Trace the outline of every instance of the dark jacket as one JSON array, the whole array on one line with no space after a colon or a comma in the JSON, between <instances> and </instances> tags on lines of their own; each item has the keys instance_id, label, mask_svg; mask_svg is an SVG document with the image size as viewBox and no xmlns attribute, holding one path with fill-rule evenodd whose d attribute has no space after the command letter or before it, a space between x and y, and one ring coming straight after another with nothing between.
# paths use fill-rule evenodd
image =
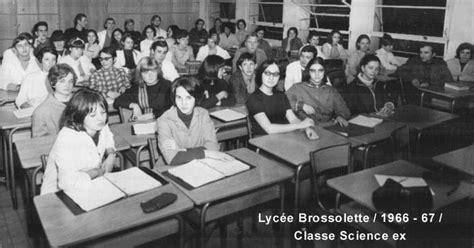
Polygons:
<instances>
[{"instance_id":1,"label":"dark jacket","mask_svg":"<svg viewBox=\"0 0 474 248\"><path fill-rule=\"evenodd\" d=\"M400 66L396 72L404 81L410 82L414 79L418 79L422 83L424 82L428 83L432 86L444 86L445 82L452 82L452 76L449 70L445 61L439 58L432 58L431 62L424 63L418 55L409 59L404 65Z\"/></svg>"},{"instance_id":2,"label":"dark jacket","mask_svg":"<svg viewBox=\"0 0 474 248\"><path fill-rule=\"evenodd\" d=\"M171 96L171 82L162 78L158 79L158 83L152 86L147 86L147 91L149 103L149 107L153 109L153 113L156 119L164 112L169 109L172 105ZM131 103L138 103L138 93L139 87L136 83L123 94L115 99L113 106L117 109L120 107L128 109Z\"/></svg>"},{"instance_id":3,"label":"dark jacket","mask_svg":"<svg viewBox=\"0 0 474 248\"><path fill-rule=\"evenodd\" d=\"M245 104L250 93L247 90L247 86L244 80L241 70L236 70L238 71L234 72L229 80L230 84L231 84L234 95L235 95L236 101L239 104Z\"/></svg>"},{"instance_id":4,"label":"dark jacket","mask_svg":"<svg viewBox=\"0 0 474 248\"><path fill-rule=\"evenodd\" d=\"M203 29L199 31L195 28L192 28L189 33L189 40L190 44L199 43L207 43L208 33L205 29Z\"/></svg>"},{"instance_id":5,"label":"dark jacket","mask_svg":"<svg viewBox=\"0 0 474 248\"><path fill-rule=\"evenodd\" d=\"M205 82L208 80L203 80L202 84L204 93L204 95L198 105L202 107L208 109L216 106L219 101L215 95L222 91L227 91L228 97L221 100L221 106L230 106L235 105L235 97L233 93L232 87L226 81L222 79L218 79L211 82ZM207 90L207 94L205 93Z\"/></svg>"},{"instance_id":6,"label":"dark jacket","mask_svg":"<svg viewBox=\"0 0 474 248\"><path fill-rule=\"evenodd\" d=\"M303 45L303 44L300 38L297 37L292 40L291 39L290 46L290 51L299 50ZM288 38L284 38L282 42L282 47L285 52L288 42Z\"/></svg>"},{"instance_id":7,"label":"dark jacket","mask_svg":"<svg viewBox=\"0 0 474 248\"><path fill-rule=\"evenodd\" d=\"M360 114L377 112L384 107L385 102L391 102L396 105L396 99L385 92L384 86L383 82L377 81L377 80L373 83L374 87L373 91L356 77L346 88L344 91L343 97L352 115L356 115Z\"/></svg>"}]
</instances>

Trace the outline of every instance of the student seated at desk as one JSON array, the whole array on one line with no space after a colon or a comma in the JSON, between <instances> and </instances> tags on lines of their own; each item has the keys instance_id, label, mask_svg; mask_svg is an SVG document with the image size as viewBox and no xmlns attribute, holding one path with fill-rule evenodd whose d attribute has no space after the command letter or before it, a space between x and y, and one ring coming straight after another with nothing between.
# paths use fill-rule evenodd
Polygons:
<instances>
[{"instance_id":1,"label":"student seated at desk","mask_svg":"<svg viewBox=\"0 0 474 248\"><path fill-rule=\"evenodd\" d=\"M204 93L204 97L200 100L199 106L206 108L211 108L217 106L230 106L235 104L235 99L231 85L227 81L223 79L225 72L225 63L223 58L219 56L215 55L210 55L202 63L197 76L200 81L203 88Z\"/></svg>"},{"instance_id":2,"label":"student seated at desk","mask_svg":"<svg viewBox=\"0 0 474 248\"><path fill-rule=\"evenodd\" d=\"M188 31L184 30L178 30L176 36L176 40L177 44L170 47L170 49L169 54L170 52L172 58L172 62L175 67L179 69L186 69L186 62L190 60L194 60L193 48L189 45L189 35Z\"/></svg>"},{"instance_id":3,"label":"student seated at desk","mask_svg":"<svg viewBox=\"0 0 474 248\"><path fill-rule=\"evenodd\" d=\"M58 63L64 63L69 65L74 71L77 76L77 82L81 85L87 85L89 80L91 73L97 69L95 67L87 57L83 55L85 47L84 41L78 38L69 41L69 48L70 54L64 57L61 57L58 61Z\"/></svg>"},{"instance_id":4,"label":"student seated at desk","mask_svg":"<svg viewBox=\"0 0 474 248\"><path fill-rule=\"evenodd\" d=\"M342 126L347 126L348 124L347 120L350 116L350 112L345 102L342 97L335 88L327 84L328 79L327 79L325 71L325 64L323 59L316 57L311 60L307 65L304 72L303 82L293 85L286 93L292 107L300 118L303 119L308 117L312 119L316 124L326 122L333 120Z\"/></svg>"},{"instance_id":5,"label":"student seated at desk","mask_svg":"<svg viewBox=\"0 0 474 248\"><path fill-rule=\"evenodd\" d=\"M298 51L303 45L302 41L301 40L298 36L298 29L295 27L290 27L287 32L287 37L282 40L282 48L289 57L291 52L292 51Z\"/></svg>"},{"instance_id":6,"label":"student seated at desk","mask_svg":"<svg viewBox=\"0 0 474 248\"><path fill-rule=\"evenodd\" d=\"M202 61L207 57L210 55L216 55L221 57L225 60L231 59L229 53L218 45L219 43L219 37L217 33L211 33L208 38L207 43L208 44L201 47L200 47L196 57L197 62L198 61Z\"/></svg>"},{"instance_id":7,"label":"student seated at desk","mask_svg":"<svg viewBox=\"0 0 474 248\"><path fill-rule=\"evenodd\" d=\"M303 47L299 51L299 60L290 63L286 68L286 74L284 85L285 91L289 90L294 84L302 82L302 76L303 72L309 61L317 56L317 50L314 46L308 45Z\"/></svg>"},{"instance_id":8,"label":"student seated at desk","mask_svg":"<svg viewBox=\"0 0 474 248\"><path fill-rule=\"evenodd\" d=\"M447 65L453 77L453 81L467 81L474 82L474 60L472 60L472 52L473 48L472 44L468 43L461 43L456 50L456 55L454 58L447 60Z\"/></svg>"},{"instance_id":9,"label":"student seated at desk","mask_svg":"<svg viewBox=\"0 0 474 248\"><path fill-rule=\"evenodd\" d=\"M186 163L194 159L206 158L210 158L222 160L232 160L233 158L224 153L220 152L213 123L208 113L205 109L195 106L201 96L203 91L196 79L183 77L174 81L172 88L172 97L174 105L168 110L157 120L158 134L158 145L166 163L169 165L176 165Z\"/></svg>"},{"instance_id":10,"label":"student seated at desk","mask_svg":"<svg viewBox=\"0 0 474 248\"><path fill-rule=\"evenodd\" d=\"M342 44L340 44L340 43L342 36L341 32L338 30L334 30L329 33L327 37L327 41L322 47L322 51L325 57L329 59L339 59L345 61L347 60L348 56L348 55Z\"/></svg>"},{"instance_id":11,"label":"student seated at desk","mask_svg":"<svg viewBox=\"0 0 474 248\"><path fill-rule=\"evenodd\" d=\"M382 111L384 114L390 110L385 107L389 102L393 107L397 100L391 98L385 91L384 88L383 83L378 81L376 77L380 69L381 64L379 58L375 55L366 55L361 60L359 68L361 72L356 77L346 88L344 94L344 98L353 116L354 115L372 113Z\"/></svg>"},{"instance_id":12,"label":"student seated at desk","mask_svg":"<svg viewBox=\"0 0 474 248\"><path fill-rule=\"evenodd\" d=\"M362 34L357 38L356 42L356 46L357 50L350 55L348 59L348 62L346 68L345 75L346 73L347 82L352 82L357 74L359 65L362 58L366 55L370 53L370 41L371 43L369 36L365 34Z\"/></svg>"},{"instance_id":13,"label":"student seated at desk","mask_svg":"<svg viewBox=\"0 0 474 248\"><path fill-rule=\"evenodd\" d=\"M229 81L231 85L236 98L236 102L239 104L245 104L249 95L255 91L255 78L256 60L255 55L248 53L243 53L239 58L237 62L238 70L233 73Z\"/></svg>"},{"instance_id":14,"label":"student seated at desk","mask_svg":"<svg viewBox=\"0 0 474 248\"><path fill-rule=\"evenodd\" d=\"M380 59L381 63L381 68L383 68L387 70L395 70L400 66L403 64L396 58L392 52L393 48L393 44L394 42L391 36L387 34L384 34L380 42L381 42L381 48L376 51L376 56Z\"/></svg>"},{"instance_id":15,"label":"student seated at desk","mask_svg":"<svg viewBox=\"0 0 474 248\"><path fill-rule=\"evenodd\" d=\"M124 34L121 40L122 45L123 49L119 50L116 51L117 55L114 66L118 68L122 68L126 70L126 72L128 72L135 69L139 60L141 59L141 55L139 51L133 49L134 45L134 42L132 37L131 34Z\"/></svg>"},{"instance_id":16,"label":"student seated at desk","mask_svg":"<svg viewBox=\"0 0 474 248\"><path fill-rule=\"evenodd\" d=\"M53 91L46 98L34 111L32 117L32 137L36 137L50 135L56 135L59 131L62 125L63 118L62 120L64 110L72 95L72 90L77 79L77 77L73 69L68 64L57 64L50 69L48 73L48 80Z\"/></svg>"},{"instance_id":17,"label":"student seated at desk","mask_svg":"<svg viewBox=\"0 0 474 248\"><path fill-rule=\"evenodd\" d=\"M25 76L18 95L15 102L18 108L24 108L35 107L39 105L52 90L49 81L47 80L47 76L50 69L56 64L57 58L57 53L54 49L49 47L45 47L38 52L38 58L41 62L42 71L33 72Z\"/></svg>"},{"instance_id":18,"label":"student seated at desk","mask_svg":"<svg viewBox=\"0 0 474 248\"><path fill-rule=\"evenodd\" d=\"M133 110L131 120L146 120L153 119L158 117L169 108L172 104L170 97L170 90L171 82L170 82L162 77L162 73L156 60L150 57L143 57L138 63L135 74L135 81L130 89L114 100L114 108L118 109L119 107Z\"/></svg>"},{"instance_id":19,"label":"student seated at desk","mask_svg":"<svg viewBox=\"0 0 474 248\"><path fill-rule=\"evenodd\" d=\"M266 60L258 68L256 74L256 84L259 88L253 93L249 97L246 104L252 125L252 131L253 135L260 135L289 132L296 130L304 129L308 138L310 139L317 138L317 133L310 127L314 126L314 121L308 118L302 121L297 118L293 111L285 94L275 89L279 79L280 75L279 67L274 60Z\"/></svg>"},{"instance_id":20,"label":"student seated at desk","mask_svg":"<svg viewBox=\"0 0 474 248\"><path fill-rule=\"evenodd\" d=\"M50 153L44 175L41 190L42 195L62 190L70 190L90 187L91 180L113 170L115 159L115 148L113 135L107 124L107 103L102 94L96 91L84 88L75 93L68 104L65 111L65 119L64 126L59 133Z\"/></svg>"}]
</instances>

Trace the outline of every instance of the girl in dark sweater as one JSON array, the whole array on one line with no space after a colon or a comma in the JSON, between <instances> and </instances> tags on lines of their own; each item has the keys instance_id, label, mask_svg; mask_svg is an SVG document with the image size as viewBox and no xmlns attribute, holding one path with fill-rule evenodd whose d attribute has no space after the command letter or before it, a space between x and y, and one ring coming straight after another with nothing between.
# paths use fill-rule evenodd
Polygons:
<instances>
[{"instance_id":1,"label":"girl in dark sweater","mask_svg":"<svg viewBox=\"0 0 474 248\"><path fill-rule=\"evenodd\" d=\"M204 91L204 95L199 105L200 106L207 109L217 106L230 106L235 105L235 97L233 93L231 85L226 82L223 78L225 71L224 64L224 59L219 56L215 55L209 55L203 62L199 70L198 74L198 78L200 81Z\"/></svg>"}]
</instances>

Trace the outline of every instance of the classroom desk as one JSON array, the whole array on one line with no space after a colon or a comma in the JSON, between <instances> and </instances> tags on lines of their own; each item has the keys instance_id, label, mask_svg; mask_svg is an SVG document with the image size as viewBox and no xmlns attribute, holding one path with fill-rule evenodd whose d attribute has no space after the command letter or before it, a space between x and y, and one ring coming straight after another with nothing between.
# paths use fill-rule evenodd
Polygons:
<instances>
[{"instance_id":1,"label":"classroom desk","mask_svg":"<svg viewBox=\"0 0 474 248\"><path fill-rule=\"evenodd\" d=\"M27 200L33 197L35 193L35 183L33 176L32 170L41 166L42 166L41 159L41 155L45 154L49 154L56 139L56 135L52 136L45 136L24 140L15 141L15 145L21 166L24 171L25 179L25 185ZM114 135L114 139L115 147L118 152L117 155L119 158L121 166L123 170L124 165L123 156L120 152L126 150L130 148L130 146L126 140L122 137L118 135Z\"/></svg>"},{"instance_id":2,"label":"classroom desk","mask_svg":"<svg viewBox=\"0 0 474 248\"><path fill-rule=\"evenodd\" d=\"M229 154L251 165L255 166L255 168L191 190L186 189L175 183L194 203L196 207L188 216L199 224L199 229L201 237L201 243L205 238L205 227L206 223L217 219L252 207L265 202L275 199L280 198L281 210L283 212L284 202L284 182L292 178L292 174L291 170L277 162L264 157L246 148L242 148L226 152ZM201 247L206 247L202 242Z\"/></svg>"},{"instance_id":3,"label":"classroom desk","mask_svg":"<svg viewBox=\"0 0 474 248\"><path fill-rule=\"evenodd\" d=\"M294 207L295 209L294 216L297 216L298 212L299 198L299 188L301 179L301 172L305 166L309 165L310 159L310 152L333 145L343 144L349 142L346 138L319 127L314 127L320 139L315 140L309 140L303 131L295 131L287 133L265 135L255 138L249 140L249 143L259 149L263 150L284 161L292 167L295 171L295 192Z\"/></svg>"},{"instance_id":4,"label":"classroom desk","mask_svg":"<svg viewBox=\"0 0 474 248\"><path fill-rule=\"evenodd\" d=\"M95 245L99 247L131 247L139 243L145 243L161 237L176 233L181 234L180 241L182 247L182 230L183 224L179 215L189 210L193 207L193 202L181 192L173 184L169 183L167 185L139 194L126 198L94 210L75 216L54 193L34 197L34 203L50 245L54 247L78 245L83 246ZM140 202L148 200L164 192L170 192L176 194L178 197L176 201L170 205L160 210L150 213L144 214L140 206Z\"/></svg>"},{"instance_id":5,"label":"classroom desk","mask_svg":"<svg viewBox=\"0 0 474 248\"><path fill-rule=\"evenodd\" d=\"M395 74L396 72L396 70L383 70L376 75L377 80L378 80L385 83L392 82L398 82L400 86L402 101L402 103L405 103L406 101L404 88L403 81Z\"/></svg>"},{"instance_id":6,"label":"classroom desk","mask_svg":"<svg viewBox=\"0 0 474 248\"><path fill-rule=\"evenodd\" d=\"M0 106L5 104L8 103L14 102L19 92L17 91L12 91L0 90Z\"/></svg>"},{"instance_id":7,"label":"classroom desk","mask_svg":"<svg viewBox=\"0 0 474 248\"><path fill-rule=\"evenodd\" d=\"M423 106L424 102L425 95L427 94L439 97L445 99L447 99L450 103L450 107L451 113L454 113L456 103L461 100L464 99L473 98L474 96L474 90L460 90L460 91L448 88L442 87L428 86L430 87L418 87L418 88L421 92L420 102L420 106ZM470 83L473 85L474 87L474 83Z\"/></svg>"},{"instance_id":8,"label":"classroom desk","mask_svg":"<svg viewBox=\"0 0 474 248\"><path fill-rule=\"evenodd\" d=\"M231 139L238 138L248 135L247 122L246 118L238 120L228 122L224 122L217 119L211 116L211 118L213 121L218 141L222 141ZM234 106L226 106L222 107L220 106L214 107L208 110L210 114L211 113L217 111L226 109L230 109L242 114L248 115L248 112L246 106L242 104L238 104Z\"/></svg>"},{"instance_id":9,"label":"classroom desk","mask_svg":"<svg viewBox=\"0 0 474 248\"><path fill-rule=\"evenodd\" d=\"M463 148L446 153L433 157L433 161L443 164L448 167L457 170L466 174L470 176L474 177L474 144Z\"/></svg>"},{"instance_id":10,"label":"classroom desk","mask_svg":"<svg viewBox=\"0 0 474 248\"><path fill-rule=\"evenodd\" d=\"M120 136L129 144L131 148L136 148L135 160L137 167L140 163L140 156L143 150L148 144L148 139L151 138L155 138L155 134L140 135L136 135L132 134L132 126L138 122L126 122L128 123L115 124L111 125L110 128L112 132L115 136ZM156 122L155 120L152 121ZM150 121L145 122L146 123Z\"/></svg>"}]
</instances>

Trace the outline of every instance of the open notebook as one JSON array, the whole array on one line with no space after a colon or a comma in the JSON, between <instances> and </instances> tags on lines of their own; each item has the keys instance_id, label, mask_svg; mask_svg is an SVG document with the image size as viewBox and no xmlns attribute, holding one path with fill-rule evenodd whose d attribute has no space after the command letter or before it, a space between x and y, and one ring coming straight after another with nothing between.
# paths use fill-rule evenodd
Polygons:
<instances>
[{"instance_id":1,"label":"open notebook","mask_svg":"<svg viewBox=\"0 0 474 248\"><path fill-rule=\"evenodd\" d=\"M159 187L163 184L160 181L144 172L144 171L136 167L134 167L129 169L113 173L108 173L101 177L96 178L91 181L91 185L85 189L77 189L64 191L64 193L76 203L83 211L89 211L97 208L122 198L150 190L154 188Z\"/></svg>"},{"instance_id":2,"label":"open notebook","mask_svg":"<svg viewBox=\"0 0 474 248\"><path fill-rule=\"evenodd\" d=\"M372 128L379 124L383 122L383 119L371 117L363 116L364 115L359 115L349 120L349 123L355 124L361 126L368 127Z\"/></svg>"},{"instance_id":3,"label":"open notebook","mask_svg":"<svg viewBox=\"0 0 474 248\"><path fill-rule=\"evenodd\" d=\"M152 122L148 123L138 123L133 125L132 128L132 133L135 135L142 135L151 134L155 133L157 129L156 124L156 122Z\"/></svg>"},{"instance_id":4,"label":"open notebook","mask_svg":"<svg viewBox=\"0 0 474 248\"><path fill-rule=\"evenodd\" d=\"M362 135L374 132L374 128L372 128L355 124L349 122L348 126L347 127L343 127L338 124L326 127L324 128L326 129L344 136L347 137L353 137Z\"/></svg>"},{"instance_id":5,"label":"open notebook","mask_svg":"<svg viewBox=\"0 0 474 248\"><path fill-rule=\"evenodd\" d=\"M226 162L218 160L212 159L201 159L199 160L194 160L185 164L168 170L168 174L183 181L187 184L193 188L197 188L201 186L244 171L248 170L252 167L236 159L232 161Z\"/></svg>"},{"instance_id":6,"label":"open notebook","mask_svg":"<svg viewBox=\"0 0 474 248\"><path fill-rule=\"evenodd\" d=\"M210 113L210 115L222 121L227 122L233 121L241 119L246 118L246 115L243 114L238 112L231 109L222 109L224 110L215 111Z\"/></svg>"}]
</instances>

